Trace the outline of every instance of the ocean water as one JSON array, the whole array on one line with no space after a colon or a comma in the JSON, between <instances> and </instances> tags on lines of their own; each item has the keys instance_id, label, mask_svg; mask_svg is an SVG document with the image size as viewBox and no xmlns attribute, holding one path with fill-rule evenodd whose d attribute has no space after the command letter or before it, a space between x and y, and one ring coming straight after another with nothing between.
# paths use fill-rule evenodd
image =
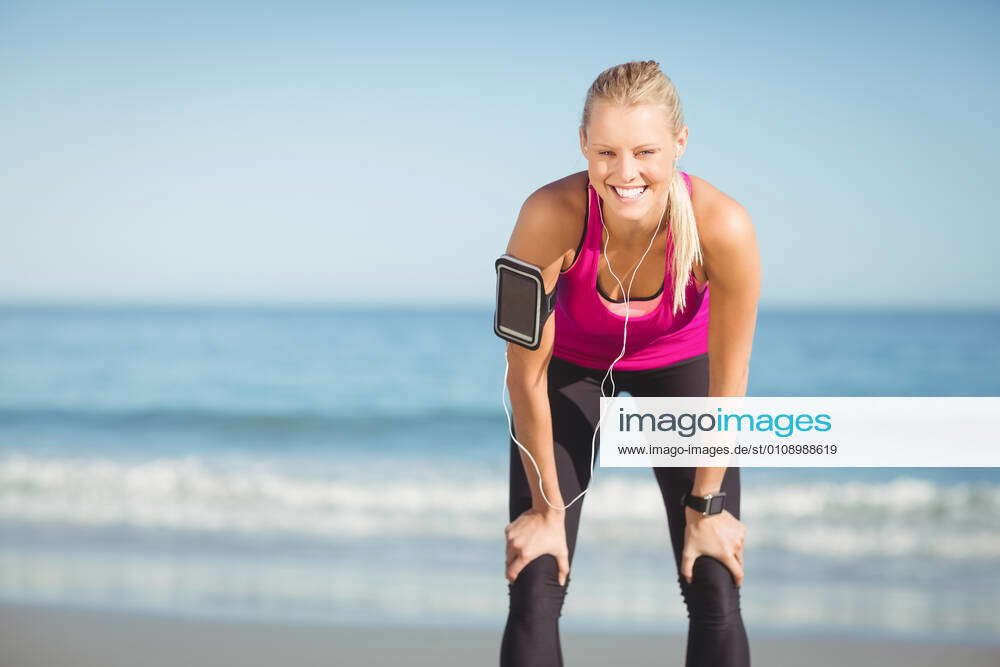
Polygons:
<instances>
[{"instance_id":1,"label":"ocean water","mask_svg":"<svg viewBox=\"0 0 1000 667\"><path fill-rule=\"evenodd\" d=\"M507 610L503 530L507 522L507 421L500 403L504 344L492 334L492 309L249 307L7 307L0 308L0 600L80 605L215 617L321 621L342 624L503 628ZM749 632L799 632L976 640L1000 638L1000 471L996 469L744 469L742 518L748 529L743 609ZM1000 396L1000 314L984 312L764 311L760 313L751 368L750 395ZM676 582L663 505L649 469L601 468L587 497L562 628L628 632L685 632L687 619Z\"/></svg>"}]
</instances>

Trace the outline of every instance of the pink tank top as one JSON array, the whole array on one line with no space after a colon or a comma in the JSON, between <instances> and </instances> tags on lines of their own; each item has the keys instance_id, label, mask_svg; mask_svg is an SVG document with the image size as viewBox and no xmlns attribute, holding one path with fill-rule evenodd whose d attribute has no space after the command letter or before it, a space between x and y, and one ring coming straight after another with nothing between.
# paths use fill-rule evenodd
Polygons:
<instances>
[{"instance_id":1,"label":"pink tank top","mask_svg":"<svg viewBox=\"0 0 1000 667\"><path fill-rule=\"evenodd\" d=\"M559 274L555 312L556 324L553 355L585 367L607 369L622 350L623 330L625 324L624 303L607 300L599 292L597 277L598 262L603 251L601 240L603 229L601 199L592 185L588 184L588 211L581 246L570 268ZM647 299L631 299L625 355L613 366L617 370L638 370L662 367L695 356L707 353L707 337L709 317L709 284L698 285L692 271L686 289L686 307L675 315L671 314L674 293L669 262L672 244L668 230L665 258L664 285L656 295ZM690 194L692 190L689 174L682 172Z\"/></svg>"}]
</instances>

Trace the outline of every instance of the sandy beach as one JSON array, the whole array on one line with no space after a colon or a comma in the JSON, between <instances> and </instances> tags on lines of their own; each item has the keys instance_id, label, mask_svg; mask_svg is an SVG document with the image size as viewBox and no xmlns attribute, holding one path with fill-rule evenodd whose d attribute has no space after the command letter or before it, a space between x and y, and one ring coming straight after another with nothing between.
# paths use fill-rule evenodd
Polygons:
<instances>
[{"instance_id":1,"label":"sandy beach","mask_svg":"<svg viewBox=\"0 0 1000 667\"><path fill-rule=\"evenodd\" d=\"M163 616L4 603L0 607L0 666L5 667L86 667L208 665L239 665L243 667L294 665L298 667L341 665L375 667L437 665L489 666L497 664L501 627L495 631L398 628L384 629L181 619ZM922 667L997 667L1000 663L1000 646L786 637L750 637L754 665L860 666L864 665ZM656 637L601 634L566 634L562 635L566 665L575 667L619 665L683 665L683 641L681 636Z\"/></svg>"}]
</instances>

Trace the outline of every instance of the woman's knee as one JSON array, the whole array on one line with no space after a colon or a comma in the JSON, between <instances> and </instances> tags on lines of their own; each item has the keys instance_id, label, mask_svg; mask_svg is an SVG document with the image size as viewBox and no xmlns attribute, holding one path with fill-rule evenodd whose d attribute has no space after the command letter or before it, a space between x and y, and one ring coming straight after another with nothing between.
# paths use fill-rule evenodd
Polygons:
<instances>
[{"instance_id":1,"label":"woman's knee","mask_svg":"<svg viewBox=\"0 0 1000 667\"><path fill-rule=\"evenodd\" d=\"M694 561L691 581L690 585L683 576L679 576L682 594L686 603L691 621L714 630L722 630L739 622L740 612L740 591L729 569L719 560L710 556L702 555Z\"/></svg>"},{"instance_id":2,"label":"woman's knee","mask_svg":"<svg viewBox=\"0 0 1000 667\"><path fill-rule=\"evenodd\" d=\"M560 617L564 599L569 585L569 574L564 585L558 584L558 566L555 557L549 554L542 554L527 564L518 574L517 578L508 584L511 612L524 616L543 616L555 618Z\"/></svg>"}]
</instances>

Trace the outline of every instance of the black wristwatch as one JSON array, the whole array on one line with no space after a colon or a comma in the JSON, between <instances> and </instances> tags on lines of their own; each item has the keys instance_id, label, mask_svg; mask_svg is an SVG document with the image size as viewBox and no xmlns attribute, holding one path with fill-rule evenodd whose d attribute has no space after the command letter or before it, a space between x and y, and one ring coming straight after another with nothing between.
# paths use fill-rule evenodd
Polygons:
<instances>
[{"instance_id":1,"label":"black wristwatch","mask_svg":"<svg viewBox=\"0 0 1000 667\"><path fill-rule=\"evenodd\" d=\"M715 515L721 513L725 508L725 503L726 493L721 491L720 492L703 496L692 495L685 492L681 500L682 506L690 507L705 516Z\"/></svg>"}]
</instances>

